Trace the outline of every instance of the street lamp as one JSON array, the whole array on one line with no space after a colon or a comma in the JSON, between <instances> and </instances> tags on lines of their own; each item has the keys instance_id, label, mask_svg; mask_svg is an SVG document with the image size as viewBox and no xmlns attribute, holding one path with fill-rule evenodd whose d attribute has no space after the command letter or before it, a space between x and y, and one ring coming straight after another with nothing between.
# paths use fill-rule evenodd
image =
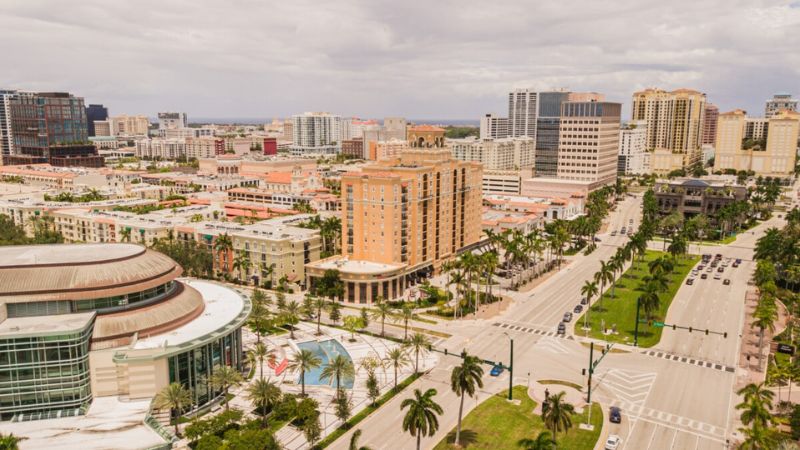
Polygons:
<instances>
[{"instance_id":1,"label":"street lamp","mask_svg":"<svg viewBox=\"0 0 800 450\"><path fill-rule=\"evenodd\" d=\"M513 386L513 346L514 342L512 337L506 332L503 332L504 335L509 338L510 344L510 360L508 368L509 368L509 382L508 395L508 399L510 402L513 398L512 394Z\"/></svg>"}]
</instances>

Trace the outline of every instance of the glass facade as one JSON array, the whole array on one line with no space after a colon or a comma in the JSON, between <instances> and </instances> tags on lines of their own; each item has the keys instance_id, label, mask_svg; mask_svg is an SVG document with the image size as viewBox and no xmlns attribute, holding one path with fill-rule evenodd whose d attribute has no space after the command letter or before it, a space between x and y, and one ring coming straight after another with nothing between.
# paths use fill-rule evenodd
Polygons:
<instances>
[{"instance_id":1,"label":"glass facade","mask_svg":"<svg viewBox=\"0 0 800 450\"><path fill-rule=\"evenodd\" d=\"M43 316L47 315L77 313L95 311L101 314L136 308L159 301L173 294L178 288L178 284L172 280L166 283L144 291L115 296L84 300L64 301L47 301L20 303L7 303L8 314L9 318L20 317Z\"/></svg>"},{"instance_id":2,"label":"glass facade","mask_svg":"<svg viewBox=\"0 0 800 450\"><path fill-rule=\"evenodd\" d=\"M7 339L0 339L0 420L7 420L19 414L34 413L43 418L48 417L47 413L53 411L84 408L91 400L92 396L90 383L89 362L89 343L92 333L93 321L83 331L61 335L22 337Z\"/></svg>"},{"instance_id":3,"label":"glass facade","mask_svg":"<svg viewBox=\"0 0 800 450\"><path fill-rule=\"evenodd\" d=\"M215 369L223 365L229 366L241 371L243 362L242 353L241 328L237 328L236 330L211 342L173 356L169 357L169 383L178 382L186 387L193 393L195 405L202 406L221 394L221 390L214 390L209 382Z\"/></svg>"}]
</instances>

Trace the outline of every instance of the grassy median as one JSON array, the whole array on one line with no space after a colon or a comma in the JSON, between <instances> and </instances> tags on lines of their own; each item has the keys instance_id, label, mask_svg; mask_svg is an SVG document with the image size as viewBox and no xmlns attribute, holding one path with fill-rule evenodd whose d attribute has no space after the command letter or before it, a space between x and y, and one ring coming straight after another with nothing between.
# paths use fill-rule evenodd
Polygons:
<instances>
[{"instance_id":1,"label":"grassy median","mask_svg":"<svg viewBox=\"0 0 800 450\"><path fill-rule=\"evenodd\" d=\"M520 399L521 403L517 405L507 401L507 391L496 394L479 405L463 419L461 435L461 448L504 450L520 450L519 440L526 438L534 439L541 432L546 430L539 414L532 413L537 403L529 397L525 386L514 386L513 391L515 399ZM603 423L603 417L600 405L594 402L592 413L592 422L595 427L593 431L580 430L578 424L586 422L586 414L577 414L572 417L573 427L567 432L557 434L558 448L577 450L590 450L594 448L600 434ZM447 450L457 448L452 444L456 433L454 428L444 440L438 443L434 450Z\"/></svg>"},{"instance_id":2,"label":"grassy median","mask_svg":"<svg viewBox=\"0 0 800 450\"><path fill-rule=\"evenodd\" d=\"M595 300L588 317L589 337L633 345L635 326L636 303L641 291L642 279L649 274L648 263L662 256L670 256L663 252L648 250L642 260L638 260L617 280L614 298L611 298L610 285L603 296L601 309L599 300ZM669 276L669 285L667 290L660 294L660 307L655 314L656 321L663 321L674 297L687 275L699 260L700 256L691 255L677 259L673 272ZM639 323L639 347L652 347L659 342L663 328L651 326L646 323ZM584 317L582 316L575 321L574 329L576 336L585 336ZM616 324L617 334L603 335L602 325L609 329ZM644 320L644 310L640 315Z\"/></svg>"}]
</instances>

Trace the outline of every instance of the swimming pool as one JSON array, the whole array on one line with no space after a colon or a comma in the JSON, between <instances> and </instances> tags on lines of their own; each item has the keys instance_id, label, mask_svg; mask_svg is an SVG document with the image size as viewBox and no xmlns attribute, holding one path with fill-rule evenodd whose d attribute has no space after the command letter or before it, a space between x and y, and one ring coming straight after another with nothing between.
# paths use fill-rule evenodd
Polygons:
<instances>
[{"instance_id":1,"label":"swimming pool","mask_svg":"<svg viewBox=\"0 0 800 450\"><path fill-rule=\"evenodd\" d=\"M315 341L302 342L296 345L303 350L309 350L318 356L321 361L321 365L317 368L305 372L305 385L311 385L329 386L333 387L335 383L335 379L327 379L321 380L320 377L323 370L330 360L340 354L352 362L352 359L341 343L333 339L319 342ZM343 377L339 383L342 388L352 389L355 380L351 377ZM299 375L296 383L300 383Z\"/></svg>"}]
</instances>

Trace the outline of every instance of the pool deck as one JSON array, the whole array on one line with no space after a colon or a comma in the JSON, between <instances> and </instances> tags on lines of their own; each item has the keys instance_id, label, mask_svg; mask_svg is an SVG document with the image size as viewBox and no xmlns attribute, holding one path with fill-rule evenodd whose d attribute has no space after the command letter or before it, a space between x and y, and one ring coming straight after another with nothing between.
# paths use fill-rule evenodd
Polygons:
<instances>
[{"instance_id":1,"label":"pool deck","mask_svg":"<svg viewBox=\"0 0 800 450\"><path fill-rule=\"evenodd\" d=\"M322 326L322 335L317 337L315 324L301 322L297 327L294 340L290 342L288 334L268 338L269 348L280 348L276 353L291 359L296 351L296 344L313 340L325 341L331 339L336 339L342 344L353 360L356 371L353 389L348 389L352 402L352 415L357 414L370 403L366 387L367 371L359 366L363 359L370 356L382 358L392 349L401 345L396 342L356 333L354 342L348 342L351 336L348 331ZM306 384L305 393L319 402L321 412L322 438L333 432L342 422L335 416L335 389L328 386L317 386ZM301 430L288 425L276 432L276 437L286 450L298 450L308 448L308 444ZM299 377L297 372L288 370L278 375L265 365L264 376L277 382L284 393L300 394L301 386L297 381ZM230 401L231 406L247 412L253 409L246 395L247 383L234 390L235 398ZM387 367L383 369L379 368L376 373L379 379L381 395L387 392L394 384L393 368ZM428 370L436 365L438 358L435 354L420 355L420 371ZM398 371L398 384L413 373L413 355L411 366ZM243 327L245 347L249 347L255 344L255 336ZM250 382L258 379L257 373Z\"/></svg>"}]
</instances>

